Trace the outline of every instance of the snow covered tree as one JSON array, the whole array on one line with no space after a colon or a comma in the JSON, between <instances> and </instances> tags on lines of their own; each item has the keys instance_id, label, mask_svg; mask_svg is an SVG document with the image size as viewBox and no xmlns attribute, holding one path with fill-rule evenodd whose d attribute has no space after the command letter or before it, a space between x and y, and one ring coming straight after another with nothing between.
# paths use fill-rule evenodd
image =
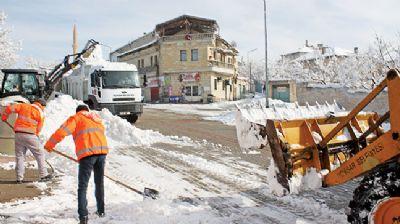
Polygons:
<instances>
[{"instance_id":1,"label":"snow covered tree","mask_svg":"<svg viewBox=\"0 0 400 224\"><path fill-rule=\"evenodd\" d=\"M18 54L17 53L21 48L21 43L10 38L9 35L11 31L10 29L6 27L6 18L7 18L4 12L0 10L0 69L9 67L15 64L18 58ZM3 75L0 71L0 82L3 78Z\"/></svg>"},{"instance_id":2,"label":"snow covered tree","mask_svg":"<svg viewBox=\"0 0 400 224\"><path fill-rule=\"evenodd\" d=\"M28 68L35 69L39 69L48 71L52 70L57 63L58 62L47 62L41 61L32 57L27 57L25 60L25 67Z\"/></svg>"},{"instance_id":3,"label":"snow covered tree","mask_svg":"<svg viewBox=\"0 0 400 224\"><path fill-rule=\"evenodd\" d=\"M6 21L7 17L4 12L0 12L0 68L4 68L9 67L15 64L18 58L17 52L21 49L21 43L18 41L12 40L9 36L10 32L11 34L11 29L7 28L6 25Z\"/></svg>"}]
</instances>

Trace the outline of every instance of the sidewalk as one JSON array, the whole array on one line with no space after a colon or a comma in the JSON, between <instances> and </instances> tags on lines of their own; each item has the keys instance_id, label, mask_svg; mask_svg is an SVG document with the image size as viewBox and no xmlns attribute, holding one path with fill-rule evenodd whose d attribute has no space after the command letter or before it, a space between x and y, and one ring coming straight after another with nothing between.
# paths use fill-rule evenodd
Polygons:
<instances>
[{"instance_id":1,"label":"sidewalk","mask_svg":"<svg viewBox=\"0 0 400 224\"><path fill-rule=\"evenodd\" d=\"M22 184L16 184L16 175L14 169L8 169L0 168L0 203L10 202L15 201L22 199L31 199L35 197L39 196L43 194L41 190L35 186L32 182L38 181L38 169L26 168L25 177L24 181L27 181ZM0 165L3 165L15 161L15 157L5 156L0 156ZM48 185L54 185L54 180L50 181L45 183ZM33 161L33 158L27 158L28 161ZM47 194L46 189L44 194Z\"/></svg>"}]
</instances>

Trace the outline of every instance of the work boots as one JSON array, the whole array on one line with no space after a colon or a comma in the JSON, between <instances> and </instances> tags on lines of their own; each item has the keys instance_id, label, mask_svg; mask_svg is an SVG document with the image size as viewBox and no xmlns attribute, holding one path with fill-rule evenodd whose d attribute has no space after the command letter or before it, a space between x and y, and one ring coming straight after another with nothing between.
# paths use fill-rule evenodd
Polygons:
<instances>
[{"instance_id":1,"label":"work boots","mask_svg":"<svg viewBox=\"0 0 400 224\"><path fill-rule=\"evenodd\" d=\"M78 224L88 224L88 216L86 216L80 219L80 223Z\"/></svg>"}]
</instances>

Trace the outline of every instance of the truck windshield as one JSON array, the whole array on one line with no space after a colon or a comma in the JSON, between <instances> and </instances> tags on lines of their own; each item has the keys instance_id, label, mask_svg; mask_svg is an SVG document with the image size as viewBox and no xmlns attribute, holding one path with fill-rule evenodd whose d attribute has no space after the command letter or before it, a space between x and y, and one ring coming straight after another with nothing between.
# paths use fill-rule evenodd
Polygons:
<instances>
[{"instance_id":1,"label":"truck windshield","mask_svg":"<svg viewBox=\"0 0 400 224\"><path fill-rule=\"evenodd\" d=\"M10 73L5 75L4 79L4 86L2 92L5 95L16 95L20 94L25 95L37 95L39 92L38 86L38 82L35 76L35 74L31 73Z\"/></svg>"},{"instance_id":2,"label":"truck windshield","mask_svg":"<svg viewBox=\"0 0 400 224\"><path fill-rule=\"evenodd\" d=\"M139 76L137 71L102 71L102 80L103 88L140 88Z\"/></svg>"}]
</instances>

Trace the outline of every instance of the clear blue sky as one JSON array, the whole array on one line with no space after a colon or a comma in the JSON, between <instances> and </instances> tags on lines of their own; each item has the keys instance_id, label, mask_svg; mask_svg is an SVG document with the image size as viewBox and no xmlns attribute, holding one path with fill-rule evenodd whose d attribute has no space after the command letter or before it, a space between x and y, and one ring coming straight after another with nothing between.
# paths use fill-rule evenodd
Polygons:
<instances>
[{"instance_id":1,"label":"clear blue sky","mask_svg":"<svg viewBox=\"0 0 400 224\"><path fill-rule=\"evenodd\" d=\"M181 0L154 0L150 1L122 0L102 0L94 1L86 0L82 1L74 0L1 0L0 7L8 16L7 24L13 29L13 38L23 41L22 58L30 56L46 61L52 61L61 60L64 55L71 52L72 38L72 27L75 22L78 27L80 48L84 45L87 39L92 38L108 45L115 49L143 34L152 30L157 23L185 14L216 19L219 24L221 35L229 41L236 41L241 55L246 56L248 50L259 48L250 56L255 59L262 59L264 55L263 0L203 0L199 1ZM307 38L311 44L322 43L332 46L351 49L355 46L365 49L372 43L376 32L388 40L399 40L400 26L400 0L336 0L332 1L324 0L268 0L269 54L270 58L276 58L282 53L302 47Z\"/></svg>"}]
</instances>

